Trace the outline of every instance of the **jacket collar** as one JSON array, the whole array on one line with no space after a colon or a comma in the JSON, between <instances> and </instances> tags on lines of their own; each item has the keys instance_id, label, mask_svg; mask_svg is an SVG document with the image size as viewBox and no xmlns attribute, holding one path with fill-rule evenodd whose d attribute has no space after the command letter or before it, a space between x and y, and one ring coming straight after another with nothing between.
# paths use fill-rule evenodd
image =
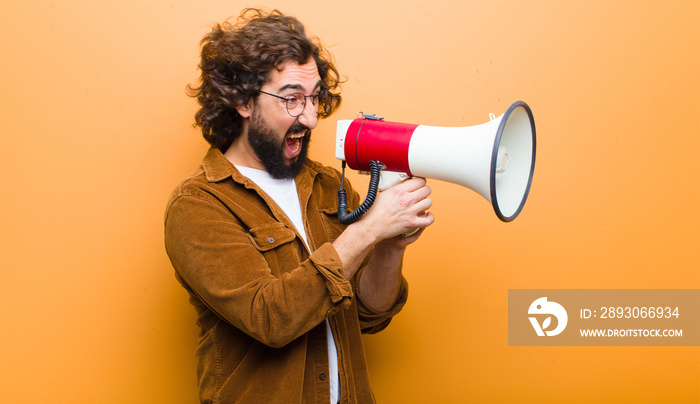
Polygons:
<instances>
[{"instance_id":1,"label":"jacket collar","mask_svg":"<svg viewBox=\"0 0 700 404\"><path fill-rule=\"evenodd\" d=\"M212 182L220 182L230 177L237 182L245 185L248 181L230 161L215 147L211 147L205 156L202 161L202 165L207 181ZM333 169L322 165L316 161L308 160L296 178L297 185L309 179L314 179L319 173L333 177Z\"/></svg>"}]
</instances>

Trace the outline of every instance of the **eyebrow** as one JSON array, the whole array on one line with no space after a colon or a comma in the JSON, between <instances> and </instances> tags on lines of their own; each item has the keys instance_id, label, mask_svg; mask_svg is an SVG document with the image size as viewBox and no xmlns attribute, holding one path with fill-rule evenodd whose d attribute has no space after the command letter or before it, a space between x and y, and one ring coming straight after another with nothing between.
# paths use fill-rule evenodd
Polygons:
<instances>
[{"instance_id":1,"label":"eyebrow","mask_svg":"<svg viewBox=\"0 0 700 404\"><path fill-rule=\"evenodd\" d=\"M303 86L300 84L285 84L285 85L280 88L279 88L278 92L282 92L289 89L301 91L303 90ZM316 84L314 88L314 90L319 89L321 86L321 81L319 80Z\"/></svg>"}]
</instances>

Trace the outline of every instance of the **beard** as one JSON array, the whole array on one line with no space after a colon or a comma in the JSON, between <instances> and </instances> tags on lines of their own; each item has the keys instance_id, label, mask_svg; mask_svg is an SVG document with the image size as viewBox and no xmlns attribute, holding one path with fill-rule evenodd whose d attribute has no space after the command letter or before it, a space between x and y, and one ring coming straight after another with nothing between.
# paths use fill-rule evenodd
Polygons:
<instances>
[{"instance_id":1,"label":"beard","mask_svg":"<svg viewBox=\"0 0 700 404\"><path fill-rule=\"evenodd\" d=\"M310 129L296 121L287 131L284 137L280 140L273 130L269 127L260 114L255 109L248 131L248 140L254 152L269 174L276 179L293 179L299 172L308 159L308 151L310 140ZM286 164L284 156L284 149L286 146L286 137L290 134L297 134L304 133L302 140L301 149L298 155L291 164Z\"/></svg>"}]
</instances>

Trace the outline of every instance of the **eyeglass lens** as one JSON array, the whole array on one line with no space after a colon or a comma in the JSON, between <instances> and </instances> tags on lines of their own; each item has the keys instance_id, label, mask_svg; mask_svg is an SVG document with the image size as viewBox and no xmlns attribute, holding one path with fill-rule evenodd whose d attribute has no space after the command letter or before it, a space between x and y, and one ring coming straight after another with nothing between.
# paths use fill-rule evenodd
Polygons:
<instances>
[{"instance_id":1,"label":"eyeglass lens","mask_svg":"<svg viewBox=\"0 0 700 404\"><path fill-rule=\"evenodd\" d=\"M289 113L293 116L298 116L302 114L305 108L306 104L306 97L310 98L313 106L318 108L319 100L319 94L307 96L301 93L295 93L286 98L286 106Z\"/></svg>"}]
</instances>

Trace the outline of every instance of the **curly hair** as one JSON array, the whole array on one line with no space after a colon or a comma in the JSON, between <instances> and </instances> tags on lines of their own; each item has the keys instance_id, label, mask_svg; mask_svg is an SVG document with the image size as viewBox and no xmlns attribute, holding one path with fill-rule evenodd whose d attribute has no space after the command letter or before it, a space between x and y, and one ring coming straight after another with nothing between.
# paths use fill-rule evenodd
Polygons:
<instances>
[{"instance_id":1,"label":"curly hair","mask_svg":"<svg viewBox=\"0 0 700 404\"><path fill-rule=\"evenodd\" d=\"M319 97L319 118L329 117L340 106L341 98L339 93L340 79L331 57L316 38L307 37L304 26L296 18L284 15L278 9L266 14L262 10L247 8L241 13L236 24L230 24L229 20L217 25L201 41L201 60L199 67L201 74L198 86L187 85L188 96L195 97L201 107L195 115L195 126L201 127L203 136L210 144L223 152L242 134L243 119L236 110L237 106L244 105L259 94L259 89L267 82L269 72L290 59L300 64L308 63L310 57L315 60L321 80L321 93L325 96Z\"/></svg>"}]
</instances>

